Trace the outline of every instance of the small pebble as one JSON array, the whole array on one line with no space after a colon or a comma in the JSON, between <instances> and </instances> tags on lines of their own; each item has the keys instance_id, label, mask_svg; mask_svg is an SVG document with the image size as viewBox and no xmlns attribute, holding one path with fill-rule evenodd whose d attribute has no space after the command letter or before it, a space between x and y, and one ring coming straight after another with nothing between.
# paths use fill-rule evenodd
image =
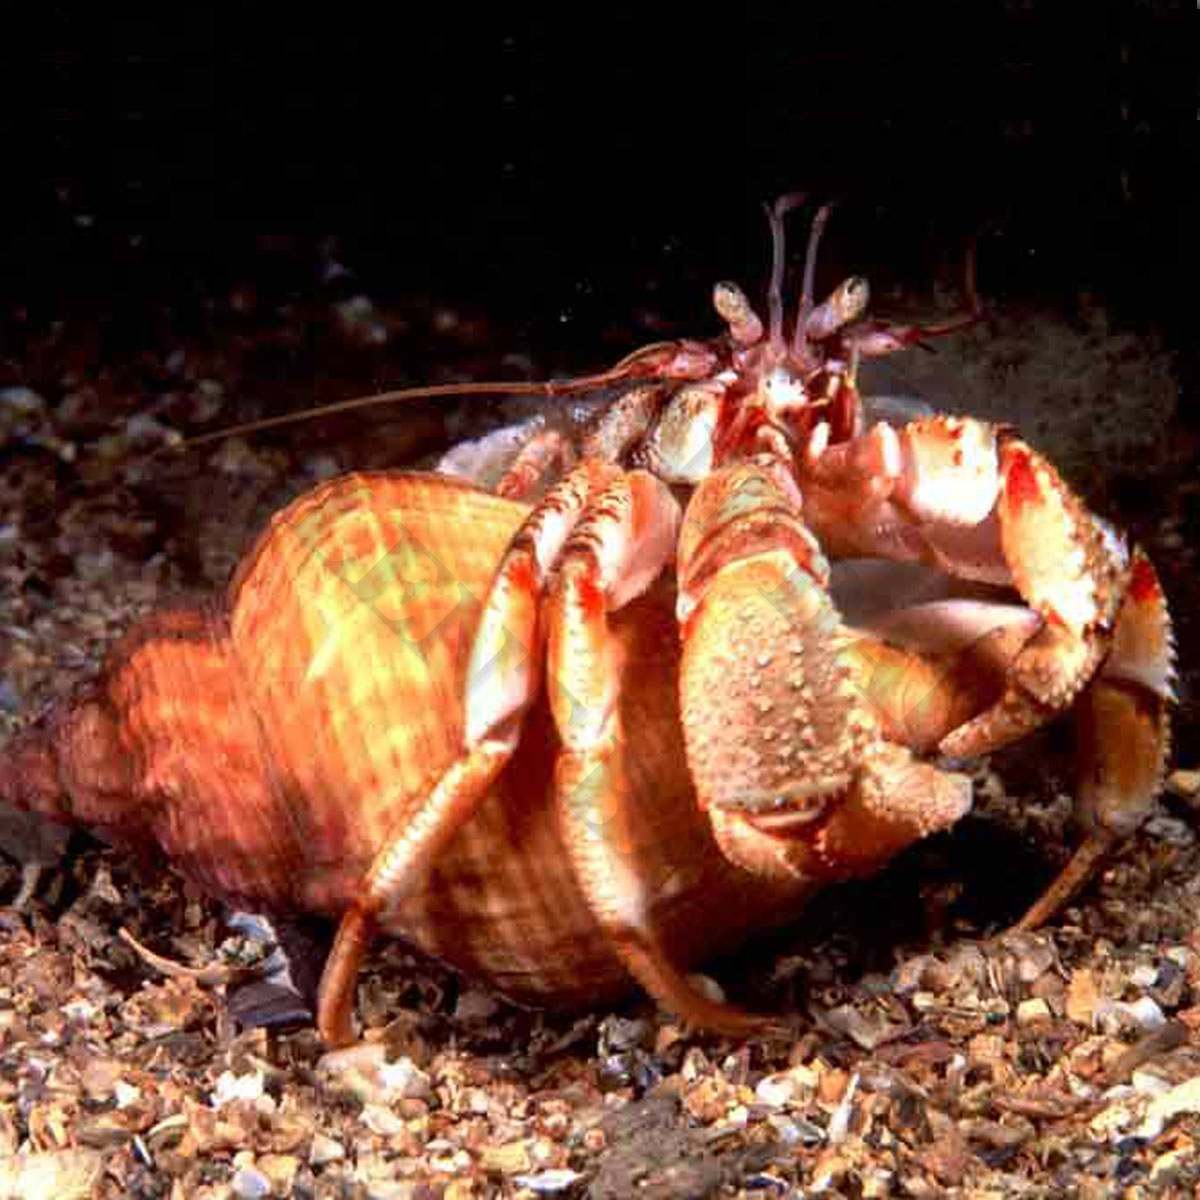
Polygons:
<instances>
[{"instance_id":1,"label":"small pebble","mask_svg":"<svg viewBox=\"0 0 1200 1200\"><path fill-rule=\"evenodd\" d=\"M1162 1186L1177 1179L1187 1168L1194 1158L1195 1151L1193 1146L1188 1145L1167 1151L1156 1159L1151 1168L1149 1178L1151 1184Z\"/></svg>"},{"instance_id":2,"label":"small pebble","mask_svg":"<svg viewBox=\"0 0 1200 1200\"><path fill-rule=\"evenodd\" d=\"M1175 794L1184 798L1192 798L1200 796L1200 770L1192 769L1179 769L1172 772L1166 780L1166 788Z\"/></svg>"},{"instance_id":3,"label":"small pebble","mask_svg":"<svg viewBox=\"0 0 1200 1200\"><path fill-rule=\"evenodd\" d=\"M1143 963L1136 966L1129 975L1129 982L1140 988L1152 987L1158 979L1158 969L1152 965Z\"/></svg>"},{"instance_id":4,"label":"small pebble","mask_svg":"<svg viewBox=\"0 0 1200 1200\"><path fill-rule=\"evenodd\" d=\"M388 339L388 327L378 318L372 301L364 295L356 295L333 305L333 312L341 331L348 342L361 346L384 345Z\"/></svg>"},{"instance_id":5,"label":"small pebble","mask_svg":"<svg viewBox=\"0 0 1200 1200\"><path fill-rule=\"evenodd\" d=\"M1153 839L1178 847L1190 847L1195 841L1195 834L1187 822L1175 817L1160 813L1149 818L1144 827L1146 833Z\"/></svg>"},{"instance_id":6,"label":"small pebble","mask_svg":"<svg viewBox=\"0 0 1200 1200\"><path fill-rule=\"evenodd\" d=\"M344 1160L345 1156L345 1149L342 1143L318 1131L313 1134L309 1155L309 1161L312 1166L319 1166L331 1162Z\"/></svg>"},{"instance_id":7,"label":"small pebble","mask_svg":"<svg viewBox=\"0 0 1200 1200\"><path fill-rule=\"evenodd\" d=\"M493 995L481 988L468 988L459 996L455 1010L455 1020L469 1022L484 1021L495 1015L499 1008L499 1003Z\"/></svg>"},{"instance_id":8,"label":"small pebble","mask_svg":"<svg viewBox=\"0 0 1200 1200\"><path fill-rule=\"evenodd\" d=\"M825 1015L830 1025L866 1050L873 1050L908 1033L911 1026L891 1021L881 1011L873 1009L864 1014L852 1005L844 1004L830 1010Z\"/></svg>"},{"instance_id":9,"label":"small pebble","mask_svg":"<svg viewBox=\"0 0 1200 1200\"><path fill-rule=\"evenodd\" d=\"M20 413L24 414L43 413L46 408L46 402L42 396L33 390L23 386L11 386L0 389L0 407L8 410L14 414Z\"/></svg>"},{"instance_id":10,"label":"small pebble","mask_svg":"<svg viewBox=\"0 0 1200 1200\"><path fill-rule=\"evenodd\" d=\"M1149 1032L1162 1027L1166 1022L1166 1018L1160 1006L1147 995L1131 1002L1125 1002L1102 999L1095 1006L1095 1020L1100 1030L1114 1036L1131 1027L1143 1032Z\"/></svg>"},{"instance_id":11,"label":"small pebble","mask_svg":"<svg viewBox=\"0 0 1200 1200\"><path fill-rule=\"evenodd\" d=\"M1157 1138L1171 1119L1177 1115L1200 1113L1200 1076L1193 1076L1152 1100L1141 1123L1134 1132L1134 1136L1147 1141Z\"/></svg>"},{"instance_id":12,"label":"small pebble","mask_svg":"<svg viewBox=\"0 0 1200 1200\"><path fill-rule=\"evenodd\" d=\"M393 1137L402 1133L406 1127L404 1121L387 1106L379 1104L366 1104L362 1110L361 1119L362 1123L373 1132L385 1137Z\"/></svg>"},{"instance_id":13,"label":"small pebble","mask_svg":"<svg viewBox=\"0 0 1200 1200\"><path fill-rule=\"evenodd\" d=\"M850 1077L841 1099L831 1115L828 1127L828 1139L831 1145L836 1144L845 1138L849 1129L854 1110L860 1075L856 1070Z\"/></svg>"},{"instance_id":14,"label":"small pebble","mask_svg":"<svg viewBox=\"0 0 1200 1200\"><path fill-rule=\"evenodd\" d=\"M762 1104L772 1109L783 1108L794 1099L797 1093L797 1086L787 1073L765 1077L755 1088L755 1097Z\"/></svg>"},{"instance_id":15,"label":"small pebble","mask_svg":"<svg viewBox=\"0 0 1200 1200\"><path fill-rule=\"evenodd\" d=\"M1021 1002L1017 1008L1016 1015L1018 1023L1025 1024L1050 1019L1051 1011L1045 1000L1035 997Z\"/></svg>"},{"instance_id":16,"label":"small pebble","mask_svg":"<svg viewBox=\"0 0 1200 1200\"><path fill-rule=\"evenodd\" d=\"M565 1168L555 1168L536 1173L515 1176L514 1181L518 1186L530 1189L540 1195L552 1195L572 1189L582 1177L581 1173Z\"/></svg>"},{"instance_id":17,"label":"small pebble","mask_svg":"<svg viewBox=\"0 0 1200 1200\"><path fill-rule=\"evenodd\" d=\"M258 1200L271 1195L271 1183L264 1174L252 1167L244 1167L236 1171L231 1181L231 1188L232 1194L242 1200Z\"/></svg>"},{"instance_id":18,"label":"small pebble","mask_svg":"<svg viewBox=\"0 0 1200 1200\"><path fill-rule=\"evenodd\" d=\"M487 1170L510 1176L520 1172L527 1172L534 1164L531 1154L529 1139L522 1139L495 1146L487 1146L482 1150L481 1162Z\"/></svg>"},{"instance_id":19,"label":"small pebble","mask_svg":"<svg viewBox=\"0 0 1200 1200\"><path fill-rule=\"evenodd\" d=\"M339 1084L360 1097L365 1103L386 1104L399 1099L427 1099L431 1091L429 1077L414 1064L410 1058L402 1057L392 1062L386 1061L386 1047L381 1043L360 1043L343 1049L327 1052L318 1062L319 1072L337 1077Z\"/></svg>"},{"instance_id":20,"label":"small pebble","mask_svg":"<svg viewBox=\"0 0 1200 1200\"><path fill-rule=\"evenodd\" d=\"M794 1146L800 1144L803 1140L801 1131L795 1121L781 1115L772 1113L767 1118L767 1123L772 1129L778 1141L785 1146Z\"/></svg>"},{"instance_id":21,"label":"small pebble","mask_svg":"<svg viewBox=\"0 0 1200 1200\"><path fill-rule=\"evenodd\" d=\"M782 1177L765 1172L760 1172L747 1176L743 1181L743 1187L748 1191L772 1193L782 1195L787 1189L787 1182Z\"/></svg>"},{"instance_id":22,"label":"small pebble","mask_svg":"<svg viewBox=\"0 0 1200 1200\"><path fill-rule=\"evenodd\" d=\"M230 1101L239 1100L255 1101L264 1094L264 1075L260 1072L254 1072L239 1076L230 1071L224 1071L218 1078L212 1097L213 1108L219 1108Z\"/></svg>"}]
</instances>

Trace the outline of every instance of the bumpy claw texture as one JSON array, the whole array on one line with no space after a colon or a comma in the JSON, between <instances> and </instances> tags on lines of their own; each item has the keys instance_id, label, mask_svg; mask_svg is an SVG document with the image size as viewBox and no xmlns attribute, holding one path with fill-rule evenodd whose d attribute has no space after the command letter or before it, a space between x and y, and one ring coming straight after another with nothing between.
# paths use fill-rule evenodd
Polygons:
<instances>
[{"instance_id":1,"label":"bumpy claw texture","mask_svg":"<svg viewBox=\"0 0 1200 1200\"><path fill-rule=\"evenodd\" d=\"M799 523L787 534L783 514L777 510L769 528L780 549L749 554L745 512L735 497L743 492L744 473L735 471L702 484L689 508L689 521L704 528L681 541L682 584L686 597L681 692L689 765L724 853L756 874L827 881L871 872L914 841L957 821L970 807L970 786L964 777L944 774L916 759L907 748L886 741L877 712L845 646L845 633L828 592L829 567ZM693 543L700 563L690 561Z\"/></svg>"}]
</instances>

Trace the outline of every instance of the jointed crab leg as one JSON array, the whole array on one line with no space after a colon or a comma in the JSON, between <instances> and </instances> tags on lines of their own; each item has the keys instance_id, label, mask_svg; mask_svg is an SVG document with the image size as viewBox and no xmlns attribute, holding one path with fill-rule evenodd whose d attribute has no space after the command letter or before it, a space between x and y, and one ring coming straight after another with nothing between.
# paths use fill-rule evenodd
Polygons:
<instances>
[{"instance_id":1,"label":"jointed crab leg","mask_svg":"<svg viewBox=\"0 0 1200 1200\"><path fill-rule=\"evenodd\" d=\"M505 554L489 592L472 646L464 711L464 744L460 756L426 793L409 806L395 832L377 854L355 905L344 915L319 987L317 1022L323 1036L332 1046L349 1042L354 982L379 912L397 901L472 813L518 744L524 714L535 698L541 683L542 619L540 613L544 584L570 533L590 501L619 473L617 468L590 458L566 476L528 517Z\"/></svg>"},{"instance_id":2,"label":"jointed crab leg","mask_svg":"<svg viewBox=\"0 0 1200 1200\"><path fill-rule=\"evenodd\" d=\"M643 589L673 553L679 518L678 506L665 486L649 475L635 471L616 480L577 527L565 550L548 617L548 685L551 707L562 743L556 767L555 792L566 841L578 879L597 919L630 972L665 1007L702 1027L740 1035L762 1026L762 1019L707 999L673 965L659 943L649 913L655 897L633 858L633 823L638 816L628 806L652 798L631 786L618 705L626 665L616 659L608 614Z\"/></svg>"},{"instance_id":3,"label":"jointed crab leg","mask_svg":"<svg viewBox=\"0 0 1200 1200\"><path fill-rule=\"evenodd\" d=\"M927 562L956 576L1013 586L1040 621L1008 663L999 695L939 741L938 750L954 757L979 755L1012 743L1077 702L1081 721L1079 815L1089 830L1089 840L1065 875L1023 920L1027 926L1043 921L1062 903L1111 842L1137 827L1160 787L1167 747L1166 708L1171 699L1169 618L1153 568L1140 552L1130 555L1116 536L1077 499L1046 460L1009 432L968 418L932 418L895 430L883 425L827 450L817 437L802 474L806 516L835 550Z\"/></svg>"},{"instance_id":4,"label":"jointed crab leg","mask_svg":"<svg viewBox=\"0 0 1200 1200\"><path fill-rule=\"evenodd\" d=\"M562 431L555 429L540 429L522 445L496 486L496 494L506 498L519 500L529 497L544 479L550 477L556 466L569 471L576 458L573 444Z\"/></svg>"},{"instance_id":5,"label":"jointed crab leg","mask_svg":"<svg viewBox=\"0 0 1200 1200\"><path fill-rule=\"evenodd\" d=\"M1055 880L1018 923L1018 928L1033 929L1050 919L1068 901L1118 842L1133 833L1148 815L1162 786L1169 746L1168 705L1173 699L1174 650L1165 599L1150 560L1135 548L1129 582L1116 625L1111 652L1075 707L1079 766L1076 790L1076 816L1085 826L1085 840Z\"/></svg>"}]
</instances>

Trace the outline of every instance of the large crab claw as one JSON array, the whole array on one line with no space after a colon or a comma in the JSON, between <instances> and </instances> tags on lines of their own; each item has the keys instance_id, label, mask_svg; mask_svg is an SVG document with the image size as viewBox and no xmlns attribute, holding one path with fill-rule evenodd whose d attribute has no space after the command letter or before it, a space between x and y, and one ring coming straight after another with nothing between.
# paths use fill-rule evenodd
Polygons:
<instances>
[{"instance_id":1,"label":"large crab claw","mask_svg":"<svg viewBox=\"0 0 1200 1200\"><path fill-rule=\"evenodd\" d=\"M949 687L942 709L965 703L961 719L940 725L928 747L953 757L977 756L1012 743L1061 713L1072 710L1079 730L1077 814L1088 835L1072 862L1020 922L1024 928L1040 924L1060 908L1116 840L1128 836L1148 814L1162 783L1169 742L1168 709L1172 700L1173 646L1168 610L1153 566L1139 549L1130 550L1106 523L1089 511L1044 458L1008 430L971 419L935 417L894 429L885 425L810 455L801 474L805 517L832 552L925 563L959 579L981 581L1015 592L1024 617L997 619L992 608L956 606L925 613L925 636L935 641L949 621L963 641L959 661L999 665L975 690ZM920 660L888 641L886 633L878 654L897 654L919 671Z\"/></svg>"},{"instance_id":2,"label":"large crab claw","mask_svg":"<svg viewBox=\"0 0 1200 1200\"><path fill-rule=\"evenodd\" d=\"M826 881L870 872L918 838L953 824L970 808L971 788L966 776L941 771L886 737L879 716L857 679L850 632L843 627L828 594L829 568L801 518L800 494L786 472L769 459L746 462L712 474L696 491L687 510L679 546L680 611L685 648L681 670L681 707L690 769L718 841L729 858L755 873Z\"/></svg>"}]
</instances>

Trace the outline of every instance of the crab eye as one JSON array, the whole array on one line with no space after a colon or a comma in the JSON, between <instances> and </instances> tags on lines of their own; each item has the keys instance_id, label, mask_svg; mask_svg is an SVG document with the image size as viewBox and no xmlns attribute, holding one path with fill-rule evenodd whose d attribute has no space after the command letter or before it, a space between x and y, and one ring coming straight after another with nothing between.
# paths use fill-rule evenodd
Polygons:
<instances>
[{"instance_id":1,"label":"crab eye","mask_svg":"<svg viewBox=\"0 0 1200 1200\"><path fill-rule=\"evenodd\" d=\"M850 276L841 286L839 290L844 293L844 304L843 313L845 322L856 320L865 310L869 301L870 291L868 282L864 277Z\"/></svg>"},{"instance_id":2,"label":"crab eye","mask_svg":"<svg viewBox=\"0 0 1200 1200\"><path fill-rule=\"evenodd\" d=\"M750 346L762 339L763 330L762 323L745 294L736 284L729 282L719 282L714 286L713 302L718 315L729 325L731 338L740 346Z\"/></svg>"},{"instance_id":3,"label":"crab eye","mask_svg":"<svg viewBox=\"0 0 1200 1200\"><path fill-rule=\"evenodd\" d=\"M842 282L826 300L812 311L805 324L805 335L810 340L819 341L827 338L848 324L859 318L865 310L869 299L869 286L864 277L852 276Z\"/></svg>"}]
</instances>

